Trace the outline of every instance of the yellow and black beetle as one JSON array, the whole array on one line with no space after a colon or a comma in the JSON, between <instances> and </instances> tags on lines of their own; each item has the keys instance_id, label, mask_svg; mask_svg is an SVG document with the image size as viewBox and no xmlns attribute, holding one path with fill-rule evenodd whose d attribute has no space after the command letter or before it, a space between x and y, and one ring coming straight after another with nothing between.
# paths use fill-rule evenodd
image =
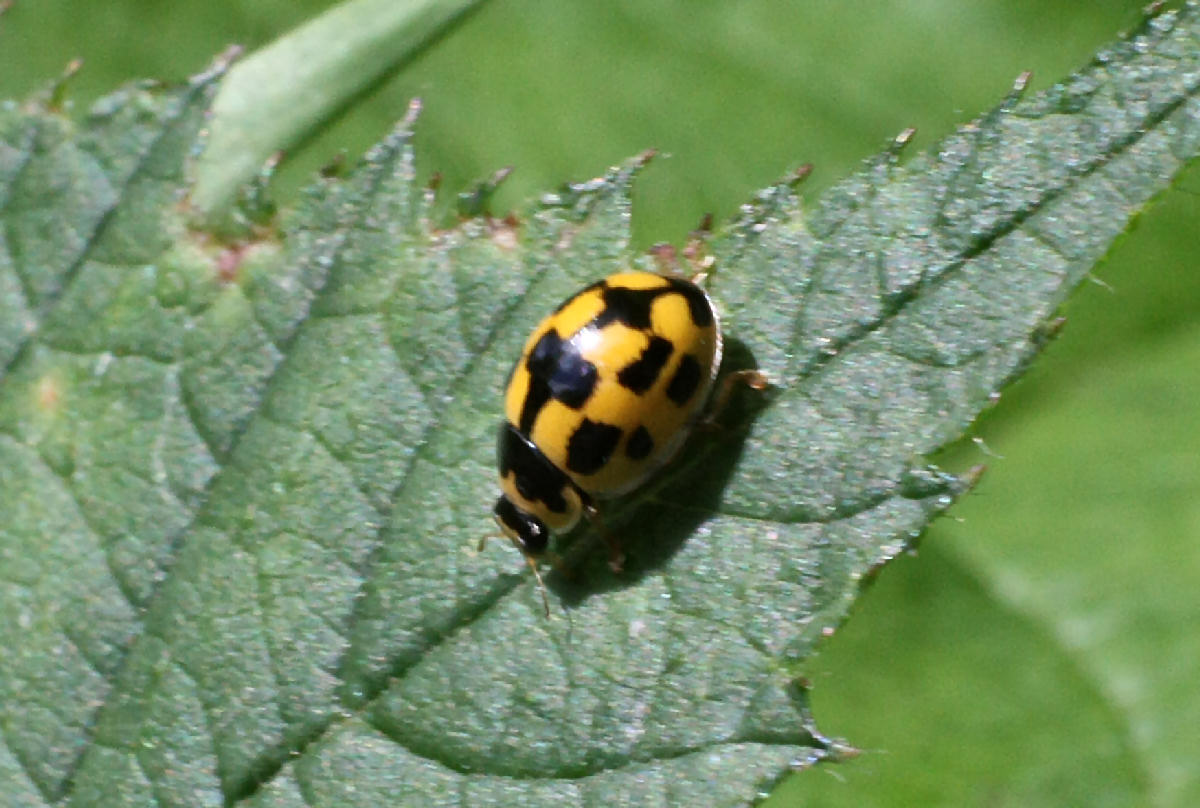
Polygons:
<instances>
[{"instance_id":1,"label":"yellow and black beetle","mask_svg":"<svg viewBox=\"0 0 1200 808\"><path fill-rule=\"evenodd\" d=\"M722 359L722 336L718 317L706 292L690 280L638 271L614 274L572 295L538 325L529 337L509 379L505 397L505 418L499 430L498 463L501 493L493 512L502 532L522 551L537 576L536 558L546 553L551 532L566 532L585 514L595 517L595 502L634 491L676 454L703 413ZM757 388L766 383L759 373L737 374ZM614 543L611 563L618 570L623 557Z\"/></svg>"}]
</instances>

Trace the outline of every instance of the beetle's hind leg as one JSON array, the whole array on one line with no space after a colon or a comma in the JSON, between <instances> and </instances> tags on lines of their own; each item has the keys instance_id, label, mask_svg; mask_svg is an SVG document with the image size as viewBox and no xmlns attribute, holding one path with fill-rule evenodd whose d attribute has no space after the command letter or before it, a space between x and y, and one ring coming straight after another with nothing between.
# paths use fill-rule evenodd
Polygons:
<instances>
[{"instance_id":1,"label":"beetle's hind leg","mask_svg":"<svg viewBox=\"0 0 1200 808\"><path fill-rule=\"evenodd\" d=\"M743 385L755 391L762 391L768 388L771 384L768 376L759 370L750 369L731 372L723 378L712 398L706 415L699 423L699 427L703 429L720 429L718 420L727 408L734 392L738 386Z\"/></svg>"}]
</instances>

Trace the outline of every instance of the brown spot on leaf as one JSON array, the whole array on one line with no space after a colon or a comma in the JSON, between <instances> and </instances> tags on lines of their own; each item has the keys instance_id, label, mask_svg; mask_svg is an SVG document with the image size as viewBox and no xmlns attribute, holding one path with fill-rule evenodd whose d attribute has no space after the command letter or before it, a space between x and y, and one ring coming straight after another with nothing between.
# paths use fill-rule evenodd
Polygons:
<instances>
[{"instance_id":1,"label":"brown spot on leaf","mask_svg":"<svg viewBox=\"0 0 1200 808\"><path fill-rule=\"evenodd\" d=\"M238 277L238 271L249 247L244 244L236 244L224 248L217 254L216 265L218 278L221 282L226 284L235 282Z\"/></svg>"}]
</instances>

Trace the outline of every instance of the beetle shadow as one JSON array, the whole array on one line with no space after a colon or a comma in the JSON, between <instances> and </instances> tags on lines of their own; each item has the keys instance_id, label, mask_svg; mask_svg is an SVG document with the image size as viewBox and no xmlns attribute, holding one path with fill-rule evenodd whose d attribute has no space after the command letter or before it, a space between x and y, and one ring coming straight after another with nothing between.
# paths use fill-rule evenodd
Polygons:
<instances>
[{"instance_id":1,"label":"beetle shadow","mask_svg":"<svg viewBox=\"0 0 1200 808\"><path fill-rule=\"evenodd\" d=\"M721 496L737 466L755 416L771 403L779 389L772 387L759 392L743 385L734 390L722 412L712 414L713 423L697 425L680 454L645 487L623 499L599 503L604 525L590 524L559 543L563 562L545 577L546 586L566 609L576 608L590 597L632 586L664 567L705 522L717 514ZM726 374L757 367L752 353L741 341L727 340L719 385ZM616 572L609 568L605 532L616 538L625 554L624 570Z\"/></svg>"}]
</instances>

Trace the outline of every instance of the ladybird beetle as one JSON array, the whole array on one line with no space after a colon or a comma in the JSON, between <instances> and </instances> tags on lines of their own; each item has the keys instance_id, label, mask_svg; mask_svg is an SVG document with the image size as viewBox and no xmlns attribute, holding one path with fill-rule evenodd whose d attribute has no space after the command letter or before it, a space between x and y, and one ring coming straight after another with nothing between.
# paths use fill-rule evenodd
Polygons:
<instances>
[{"instance_id":1,"label":"ladybird beetle","mask_svg":"<svg viewBox=\"0 0 1200 808\"><path fill-rule=\"evenodd\" d=\"M535 559L547 551L550 533L568 531L585 515L596 519L595 501L632 492L676 454L704 411L721 362L722 338L718 317L706 292L686 279L630 270L612 275L569 297L533 330L510 376L505 396L505 418L499 429L498 465L501 493L493 512L499 528L522 552L541 584ZM613 543L612 567L619 569L622 555ZM760 387L761 375L750 371L752 386Z\"/></svg>"}]
</instances>

